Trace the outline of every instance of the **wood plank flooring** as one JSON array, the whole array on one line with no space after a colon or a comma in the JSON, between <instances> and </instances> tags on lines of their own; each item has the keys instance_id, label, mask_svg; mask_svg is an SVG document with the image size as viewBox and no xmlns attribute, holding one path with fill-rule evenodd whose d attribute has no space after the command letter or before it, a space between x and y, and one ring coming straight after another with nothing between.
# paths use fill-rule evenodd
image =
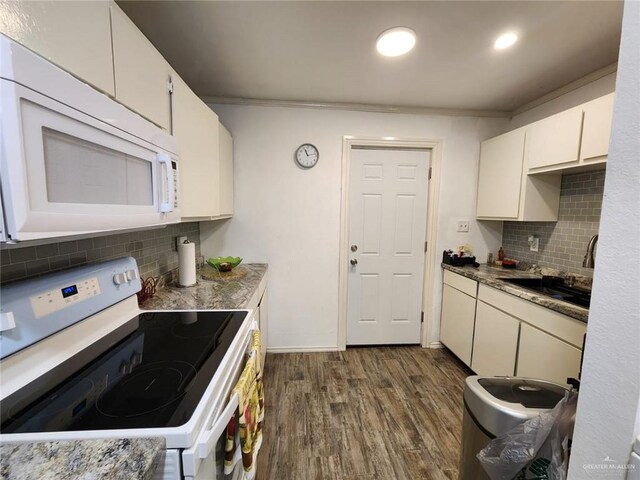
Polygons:
<instances>
[{"instance_id":1,"label":"wood plank flooring","mask_svg":"<svg viewBox=\"0 0 640 480\"><path fill-rule=\"evenodd\" d=\"M278 354L268 354L265 367L265 418L263 442L258 461L257 480L380 480L457 479L462 413L462 397L464 378L472 373L445 349L423 349L419 347L350 348L345 352Z\"/></svg>"}]
</instances>

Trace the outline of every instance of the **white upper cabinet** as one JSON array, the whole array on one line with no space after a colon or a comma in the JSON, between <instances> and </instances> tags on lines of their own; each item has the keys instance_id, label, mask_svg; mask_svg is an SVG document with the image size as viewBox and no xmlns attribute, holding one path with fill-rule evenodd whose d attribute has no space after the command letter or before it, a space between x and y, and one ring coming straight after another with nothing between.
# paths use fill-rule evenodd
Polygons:
<instances>
[{"instance_id":1,"label":"white upper cabinet","mask_svg":"<svg viewBox=\"0 0 640 480\"><path fill-rule=\"evenodd\" d=\"M0 32L28 48L96 88L112 96L114 95L114 82L109 3L105 1L59 2L51 1L0 1Z\"/></svg>"},{"instance_id":2,"label":"white upper cabinet","mask_svg":"<svg viewBox=\"0 0 640 480\"><path fill-rule=\"evenodd\" d=\"M234 212L234 181L233 168L233 140L231 135L227 129L219 122L219 153L220 169L219 173L220 181L220 216L232 216Z\"/></svg>"},{"instance_id":3,"label":"white upper cabinet","mask_svg":"<svg viewBox=\"0 0 640 480\"><path fill-rule=\"evenodd\" d=\"M607 159L613 110L614 94L612 93L576 107L544 119L527 126L527 146L525 160L526 169L530 174L544 173L554 171L583 170L597 168L597 164L605 163Z\"/></svg>"},{"instance_id":4,"label":"white upper cabinet","mask_svg":"<svg viewBox=\"0 0 640 480\"><path fill-rule=\"evenodd\" d=\"M203 217L208 218L220 216L220 172L219 149L219 124L217 115L197 97L180 77L174 74L173 79L174 86L173 101L173 133L177 140L180 157L181 213L183 218Z\"/></svg>"},{"instance_id":5,"label":"white upper cabinet","mask_svg":"<svg viewBox=\"0 0 640 480\"><path fill-rule=\"evenodd\" d=\"M506 219L517 219L519 214L525 135L525 130L521 128L488 140L481 143L477 204L477 216L491 218L496 217Z\"/></svg>"},{"instance_id":6,"label":"white upper cabinet","mask_svg":"<svg viewBox=\"0 0 640 480\"><path fill-rule=\"evenodd\" d=\"M588 164L601 163L607 160L610 139L614 97L613 93L587 103L583 105L584 117L584 122L583 126L580 158L581 162Z\"/></svg>"},{"instance_id":7,"label":"white upper cabinet","mask_svg":"<svg viewBox=\"0 0 640 480\"><path fill-rule=\"evenodd\" d=\"M526 163L529 171L535 170L545 167L555 167L568 164L576 164L579 160L583 111L579 106L544 119L527 127Z\"/></svg>"},{"instance_id":8,"label":"white upper cabinet","mask_svg":"<svg viewBox=\"0 0 640 480\"><path fill-rule=\"evenodd\" d=\"M170 130L170 98L169 89L170 67L161 55L119 7L115 3L111 3L111 18L113 45L113 65L115 73L115 96L118 101L165 129Z\"/></svg>"},{"instance_id":9,"label":"white upper cabinet","mask_svg":"<svg viewBox=\"0 0 640 480\"><path fill-rule=\"evenodd\" d=\"M530 176L524 171L523 162L525 147L529 140L525 127L515 130L481 143L476 215L478 219L525 221L556 221L558 217L561 175L548 175Z\"/></svg>"}]
</instances>

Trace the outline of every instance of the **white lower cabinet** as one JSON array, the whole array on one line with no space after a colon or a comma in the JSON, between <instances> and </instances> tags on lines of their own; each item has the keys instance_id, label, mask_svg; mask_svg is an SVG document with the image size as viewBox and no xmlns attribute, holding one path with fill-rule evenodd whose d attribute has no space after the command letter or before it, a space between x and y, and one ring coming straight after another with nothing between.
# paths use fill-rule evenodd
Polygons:
<instances>
[{"instance_id":1,"label":"white lower cabinet","mask_svg":"<svg viewBox=\"0 0 640 480\"><path fill-rule=\"evenodd\" d=\"M568 377L577 378L580 370L581 350L541 330L523 323L521 329L516 376L538 378L565 384Z\"/></svg>"},{"instance_id":2,"label":"white lower cabinet","mask_svg":"<svg viewBox=\"0 0 640 480\"><path fill-rule=\"evenodd\" d=\"M475 329L471 367L477 374L489 376L513 376L515 372L516 359L520 324L519 320L483 302L478 301L476 310Z\"/></svg>"},{"instance_id":3,"label":"white lower cabinet","mask_svg":"<svg viewBox=\"0 0 640 480\"><path fill-rule=\"evenodd\" d=\"M586 331L586 324L580 321L486 285L461 275L445 270L444 274L440 331L440 341L479 376L512 376L531 377L564 384L568 377L578 377L581 359L581 349Z\"/></svg>"},{"instance_id":4,"label":"white lower cabinet","mask_svg":"<svg viewBox=\"0 0 640 480\"><path fill-rule=\"evenodd\" d=\"M475 316L476 298L468 295L444 283L443 288L440 340L447 347L467 365L471 365L471 361Z\"/></svg>"}]
</instances>

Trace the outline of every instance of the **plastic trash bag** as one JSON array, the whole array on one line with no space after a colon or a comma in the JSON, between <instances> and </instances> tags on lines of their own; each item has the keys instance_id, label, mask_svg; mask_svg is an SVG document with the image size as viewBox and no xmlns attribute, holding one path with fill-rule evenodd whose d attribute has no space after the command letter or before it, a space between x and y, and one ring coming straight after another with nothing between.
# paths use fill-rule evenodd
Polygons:
<instances>
[{"instance_id":1,"label":"plastic trash bag","mask_svg":"<svg viewBox=\"0 0 640 480\"><path fill-rule=\"evenodd\" d=\"M477 454L478 460L492 480L566 480L569 451L568 445L573 431L578 393L569 392L553 409L543 413L515 427L505 434L492 440L486 447Z\"/></svg>"}]
</instances>

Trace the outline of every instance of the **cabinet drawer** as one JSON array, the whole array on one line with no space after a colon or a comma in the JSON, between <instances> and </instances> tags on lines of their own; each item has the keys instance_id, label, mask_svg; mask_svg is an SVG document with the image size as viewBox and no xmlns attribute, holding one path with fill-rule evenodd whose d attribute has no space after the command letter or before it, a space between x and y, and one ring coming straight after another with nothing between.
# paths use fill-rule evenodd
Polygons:
<instances>
[{"instance_id":1,"label":"cabinet drawer","mask_svg":"<svg viewBox=\"0 0 640 480\"><path fill-rule=\"evenodd\" d=\"M445 270L444 272L443 283L451 286L475 298L477 295L477 290L478 282L458 274Z\"/></svg>"},{"instance_id":2,"label":"cabinet drawer","mask_svg":"<svg viewBox=\"0 0 640 480\"><path fill-rule=\"evenodd\" d=\"M582 348L583 337L586 332L586 324L580 321L527 301L485 285L480 285L478 291L478 299L531 325L562 339L575 347Z\"/></svg>"}]
</instances>

